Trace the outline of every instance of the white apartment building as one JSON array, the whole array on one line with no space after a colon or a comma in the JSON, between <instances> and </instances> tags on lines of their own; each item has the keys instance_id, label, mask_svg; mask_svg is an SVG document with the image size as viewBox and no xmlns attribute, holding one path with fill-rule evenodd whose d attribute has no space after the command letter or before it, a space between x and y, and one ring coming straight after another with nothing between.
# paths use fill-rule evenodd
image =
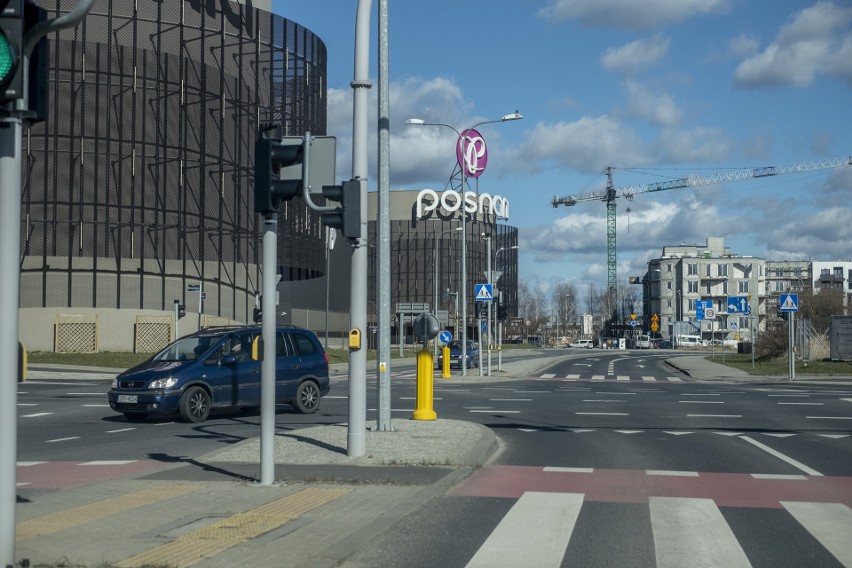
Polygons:
<instances>
[{"instance_id":1,"label":"white apartment building","mask_svg":"<svg viewBox=\"0 0 852 568\"><path fill-rule=\"evenodd\" d=\"M695 330L709 337L711 333L726 333L729 338L750 339L752 329L765 329L766 322L777 317L780 296L785 293L818 293L823 289L838 289L843 291L845 309L847 313L852 303L852 261L767 260L757 257L737 255L725 247L723 237L708 237L704 245L680 245L664 247L661 258L648 261L648 271L643 278L643 313L646 323L656 314L659 322L659 332L664 336L671 336L677 322L690 322ZM728 313L728 297L746 297L751 313ZM696 316L696 307L699 300L709 300L716 319L699 321Z\"/></svg>"}]
</instances>

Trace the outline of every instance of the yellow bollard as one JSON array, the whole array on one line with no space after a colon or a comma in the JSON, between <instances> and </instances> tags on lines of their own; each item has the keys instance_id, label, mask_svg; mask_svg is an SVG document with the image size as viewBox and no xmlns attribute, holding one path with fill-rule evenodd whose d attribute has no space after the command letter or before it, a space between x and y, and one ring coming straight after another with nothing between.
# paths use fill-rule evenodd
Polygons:
<instances>
[{"instance_id":1,"label":"yellow bollard","mask_svg":"<svg viewBox=\"0 0 852 568\"><path fill-rule=\"evenodd\" d=\"M450 351L449 347L445 345L442 349L442 378L447 379L451 378L450 363Z\"/></svg>"},{"instance_id":2,"label":"yellow bollard","mask_svg":"<svg viewBox=\"0 0 852 568\"><path fill-rule=\"evenodd\" d=\"M412 416L412 420L435 420L437 416L433 409L433 385L434 365L432 353L425 346L417 353L417 378L416 401L416 408Z\"/></svg>"}]
</instances>

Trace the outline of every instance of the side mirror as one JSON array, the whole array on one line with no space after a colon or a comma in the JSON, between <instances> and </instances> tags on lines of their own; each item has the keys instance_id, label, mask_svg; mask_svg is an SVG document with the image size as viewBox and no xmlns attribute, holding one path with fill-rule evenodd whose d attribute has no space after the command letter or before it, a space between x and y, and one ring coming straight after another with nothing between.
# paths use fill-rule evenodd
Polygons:
<instances>
[{"instance_id":1,"label":"side mirror","mask_svg":"<svg viewBox=\"0 0 852 568\"><path fill-rule=\"evenodd\" d=\"M221 358L220 363L221 365L226 366L232 366L236 364L236 359L234 355L226 355Z\"/></svg>"}]
</instances>

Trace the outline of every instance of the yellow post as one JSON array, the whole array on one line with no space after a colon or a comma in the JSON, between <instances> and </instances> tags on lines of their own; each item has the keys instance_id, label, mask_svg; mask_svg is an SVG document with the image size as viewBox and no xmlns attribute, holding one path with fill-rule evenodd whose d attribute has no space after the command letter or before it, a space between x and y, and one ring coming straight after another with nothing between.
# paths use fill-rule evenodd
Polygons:
<instances>
[{"instance_id":1,"label":"yellow post","mask_svg":"<svg viewBox=\"0 0 852 568\"><path fill-rule=\"evenodd\" d=\"M433 384L434 366L432 353L424 346L417 354L417 378L416 401L416 408L412 416L412 420L435 420L437 416L433 409Z\"/></svg>"},{"instance_id":2,"label":"yellow post","mask_svg":"<svg viewBox=\"0 0 852 568\"><path fill-rule=\"evenodd\" d=\"M451 378L450 363L450 351L449 347L445 345L442 349L442 378L446 379Z\"/></svg>"}]
</instances>

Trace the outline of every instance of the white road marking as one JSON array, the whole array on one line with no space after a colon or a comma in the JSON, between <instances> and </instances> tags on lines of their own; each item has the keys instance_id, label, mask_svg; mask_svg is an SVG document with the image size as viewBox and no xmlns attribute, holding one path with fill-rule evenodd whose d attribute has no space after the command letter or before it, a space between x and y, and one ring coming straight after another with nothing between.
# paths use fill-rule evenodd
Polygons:
<instances>
[{"instance_id":1,"label":"white road marking","mask_svg":"<svg viewBox=\"0 0 852 568\"><path fill-rule=\"evenodd\" d=\"M699 477L699 473L692 471L663 470L646 470L646 475L657 476L668 476L691 477Z\"/></svg>"},{"instance_id":2,"label":"white road marking","mask_svg":"<svg viewBox=\"0 0 852 568\"><path fill-rule=\"evenodd\" d=\"M742 418L742 415L733 415L711 414L687 414L687 417L696 418L700 417L721 418Z\"/></svg>"},{"instance_id":3,"label":"white road marking","mask_svg":"<svg viewBox=\"0 0 852 568\"><path fill-rule=\"evenodd\" d=\"M797 435L794 433L772 433L764 432L760 434L762 434L766 436L770 436L778 438L784 438L791 437Z\"/></svg>"},{"instance_id":4,"label":"white road marking","mask_svg":"<svg viewBox=\"0 0 852 568\"><path fill-rule=\"evenodd\" d=\"M845 438L849 436L848 434L818 434L818 436L824 437L832 439L840 439Z\"/></svg>"},{"instance_id":5,"label":"white road marking","mask_svg":"<svg viewBox=\"0 0 852 568\"><path fill-rule=\"evenodd\" d=\"M719 393L683 393L680 395L685 397L688 396L719 396Z\"/></svg>"},{"instance_id":6,"label":"white road marking","mask_svg":"<svg viewBox=\"0 0 852 568\"><path fill-rule=\"evenodd\" d=\"M695 432L687 431L665 431L663 432L672 435L676 435L676 436L680 435L691 434Z\"/></svg>"},{"instance_id":7,"label":"white road marking","mask_svg":"<svg viewBox=\"0 0 852 568\"><path fill-rule=\"evenodd\" d=\"M21 418L31 418L45 416L51 415L54 413L50 412L42 412L44 413L39 413L26 415L22 415Z\"/></svg>"},{"instance_id":8,"label":"white road marking","mask_svg":"<svg viewBox=\"0 0 852 568\"><path fill-rule=\"evenodd\" d=\"M656 382L657 380L655 377L651 376L643 376L642 379L645 382Z\"/></svg>"},{"instance_id":9,"label":"white road marking","mask_svg":"<svg viewBox=\"0 0 852 568\"><path fill-rule=\"evenodd\" d=\"M136 428L125 428L121 429L106 431L106 433L119 433L123 432L136 430Z\"/></svg>"},{"instance_id":10,"label":"white road marking","mask_svg":"<svg viewBox=\"0 0 852 568\"><path fill-rule=\"evenodd\" d=\"M628 416L628 413L618 413L596 412L575 412L576 415L588 415L611 416Z\"/></svg>"},{"instance_id":11,"label":"white road marking","mask_svg":"<svg viewBox=\"0 0 852 568\"><path fill-rule=\"evenodd\" d=\"M488 401L492 402L496 401L505 402L509 401L513 402L518 401L525 402L529 402L533 400L530 398L489 398Z\"/></svg>"},{"instance_id":12,"label":"white road marking","mask_svg":"<svg viewBox=\"0 0 852 568\"><path fill-rule=\"evenodd\" d=\"M711 499L678 498L670 497L649 497L649 504L656 555L656 564L658 568L682 568L686 566L693 568L714 568L722 566L729 568L752 568L750 563L733 532L716 505Z\"/></svg>"},{"instance_id":13,"label":"white road marking","mask_svg":"<svg viewBox=\"0 0 852 568\"><path fill-rule=\"evenodd\" d=\"M80 463L77 465L86 466L97 466L120 465L124 465L137 462L139 460L103 460L99 461L93 461Z\"/></svg>"},{"instance_id":14,"label":"white road marking","mask_svg":"<svg viewBox=\"0 0 852 568\"><path fill-rule=\"evenodd\" d=\"M666 378L671 382L683 382L683 380L679 377L675 376L671 376Z\"/></svg>"},{"instance_id":15,"label":"white road marking","mask_svg":"<svg viewBox=\"0 0 852 568\"><path fill-rule=\"evenodd\" d=\"M614 430L615 432L625 434L630 434L641 433L644 431L640 430Z\"/></svg>"},{"instance_id":16,"label":"white road marking","mask_svg":"<svg viewBox=\"0 0 852 568\"><path fill-rule=\"evenodd\" d=\"M17 406L30 407L38 406L40 404L36 403L17 403Z\"/></svg>"},{"instance_id":17,"label":"white road marking","mask_svg":"<svg viewBox=\"0 0 852 568\"><path fill-rule=\"evenodd\" d=\"M549 466L545 466L543 469L544 472L571 473L594 473L594 468L567 467Z\"/></svg>"},{"instance_id":18,"label":"white road marking","mask_svg":"<svg viewBox=\"0 0 852 568\"><path fill-rule=\"evenodd\" d=\"M811 402L779 402L776 404L781 405L800 405L819 406L823 406L824 404L825 403Z\"/></svg>"},{"instance_id":19,"label":"white road marking","mask_svg":"<svg viewBox=\"0 0 852 568\"><path fill-rule=\"evenodd\" d=\"M629 376L620 375L618 376L617 377L617 381L630 381Z\"/></svg>"},{"instance_id":20,"label":"white road marking","mask_svg":"<svg viewBox=\"0 0 852 568\"><path fill-rule=\"evenodd\" d=\"M512 507L482 545L466 566L470 568L491 568L524 566L555 567L560 566L583 503L584 494L572 494L525 492Z\"/></svg>"},{"instance_id":21,"label":"white road marking","mask_svg":"<svg viewBox=\"0 0 852 568\"><path fill-rule=\"evenodd\" d=\"M780 502L782 506L801 524L842 564L847 567L852 566L852 541L849 537L852 532L852 509L841 503Z\"/></svg>"},{"instance_id":22,"label":"white road marking","mask_svg":"<svg viewBox=\"0 0 852 568\"><path fill-rule=\"evenodd\" d=\"M510 414L515 414L521 412L518 410L505 410L493 409L491 410L470 410L471 413L493 413Z\"/></svg>"},{"instance_id":23,"label":"white road marking","mask_svg":"<svg viewBox=\"0 0 852 568\"><path fill-rule=\"evenodd\" d=\"M49 463L45 461L31 461L29 462L25 461L23 462L16 462L16 466L19 467L29 467L46 463Z\"/></svg>"},{"instance_id":24,"label":"white road marking","mask_svg":"<svg viewBox=\"0 0 852 568\"><path fill-rule=\"evenodd\" d=\"M736 432L713 432L714 434L721 435L729 437L738 436L742 435L744 433Z\"/></svg>"},{"instance_id":25,"label":"white road marking","mask_svg":"<svg viewBox=\"0 0 852 568\"><path fill-rule=\"evenodd\" d=\"M748 436L740 436L739 438L748 442L789 464L809 475L816 476L823 476L823 474L796 460L782 453L775 450Z\"/></svg>"},{"instance_id":26,"label":"white road marking","mask_svg":"<svg viewBox=\"0 0 852 568\"><path fill-rule=\"evenodd\" d=\"M625 403L626 401L622 399L586 399L582 401L588 403Z\"/></svg>"},{"instance_id":27,"label":"white road marking","mask_svg":"<svg viewBox=\"0 0 852 568\"><path fill-rule=\"evenodd\" d=\"M817 419L838 420L852 420L852 416L806 416L807 419Z\"/></svg>"},{"instance_id":28,"label":"white road marking","mask_svg":"<svg viewBox=\"0 0 852 568\"><path fill-rule=\"evenodd\" d=\"M722 401L717 401L695 400L682 400L677 402L679 402L679 403L702 404L723 404L726 402Z\"/></svg>"},{"instance_id":29,"label":"white road marking","mask_svg":"<svg viewBox=\"0 0 852 568\"><path fill-rule=\"evenodd\" d=\"M67 441L75 440L81 438L78 436L74 436L70 437L60 438L58 439L46 440L46 443L51 443Z\"/></svg>"},{"instance_id":30,"label":"white road marking","mask_svg":"<svg viewBox=\"0 0 852 568\"><path fill-rule=\"evenodd\" d=\"M555 378L556 376L555 374L551 373L546 373L541 375L541 378Z\"/></svg>"},{"instance_id":31,"label":"white road marking","mask_svg":"<svg viewBox=\"0 0 852 568\"><path fill-rule=\"evenodd\" d=\"M803 475L792 474L788 475L782 474L750 474L755 479L780 480L807 480L807 478Z\"/></svg>"}]
</instances>

